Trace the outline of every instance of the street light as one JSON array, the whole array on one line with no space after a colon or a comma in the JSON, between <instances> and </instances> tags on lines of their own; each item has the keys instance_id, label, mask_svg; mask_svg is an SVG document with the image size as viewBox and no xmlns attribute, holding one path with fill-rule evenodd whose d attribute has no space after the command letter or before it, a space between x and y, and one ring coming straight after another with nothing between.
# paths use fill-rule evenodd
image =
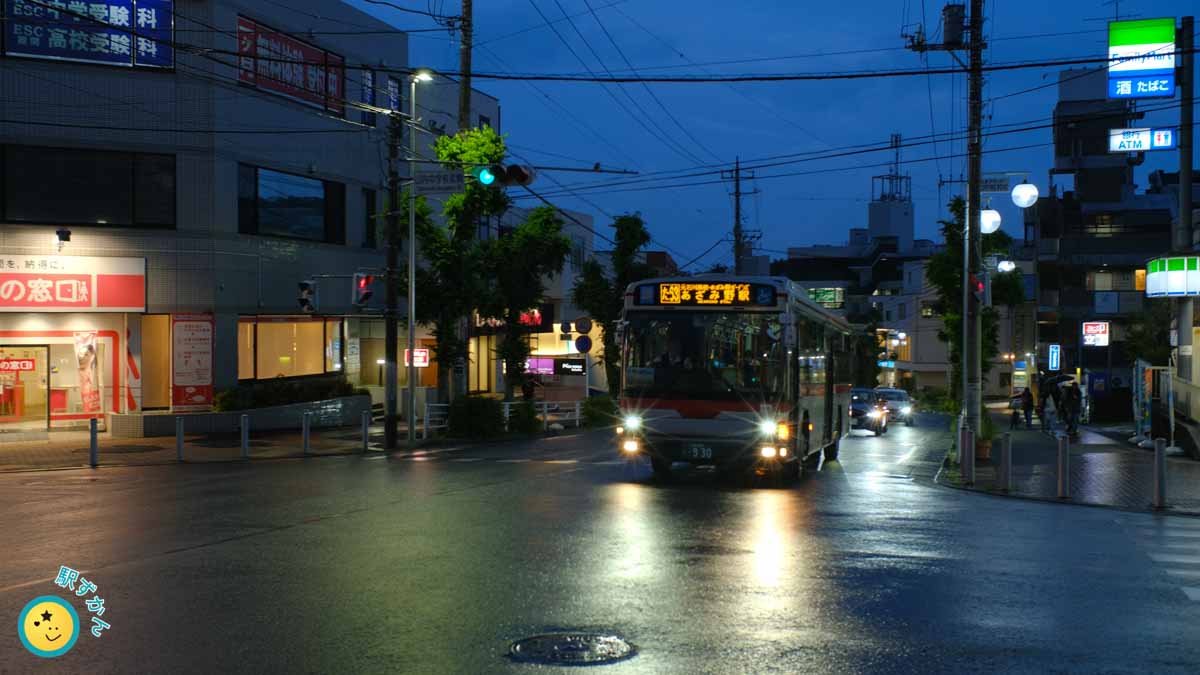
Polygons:
<instances>
[{"instance_id":1,"label":"street light","mask_svg":"<svg viewBox=\"0 0 1200 675\"><path fill-rule=\"evenodd\" d=\"M999 230L1001 225L1001 216L998 211L991 209L986 209L981 211L980 216L980 229L983 234L990 234Z\"/></svg>"},{"instance_id":2,"label":"street light","mask_svg":"<svg viewBox=\"0 0 1200 675\"><path fill-rule=\"evenodd\" d=\"M1003 273L1015 271L1016 265L1014 261L1008 260L1003 260L998 263L997 268L998 271Z\"/></svg>"},{"instance_id":3,"label":"street light","mask_svg":"<svg viewBox=\"0 0 1200 675\"><path fill-rule=\"evenodd\" d=\"M1014 187L1011 192L1011 197L1014 204L1021 209L1032 207L1038 200L1039 196L1039 192L1036 186L1027 182L1022 182Z\"/></svg>"},{"instance_id":4,"label":"street light","mask_svg":"<svg viewBox=\"0 0 1200 675\"><path fill-rule=\"evenodd\" d=\"M407 326L408 334L407 367L409 396L406 408L407 424L407 439L410 448L415 446L416 436L416 358L415 329L416 241L416 170L417 150L416 133L419 126L417 111L417 82L433 82L433 71L419 67L410 74L410 101L409 160L410 190L408 238L408 309Z\"/></svg>"}]
</instances>

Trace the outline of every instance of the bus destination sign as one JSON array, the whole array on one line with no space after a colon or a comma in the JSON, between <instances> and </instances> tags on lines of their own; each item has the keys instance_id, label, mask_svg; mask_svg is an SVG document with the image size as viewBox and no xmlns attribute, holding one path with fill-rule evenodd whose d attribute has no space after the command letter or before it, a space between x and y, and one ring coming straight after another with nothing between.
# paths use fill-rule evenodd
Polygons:
<instances>
[{"instance_id":1,"label":"bus destination sign","mask_svg":"<svg viewBox=\"0 0 1200 675\"><path fill-rule=\"evenodd\" d=\"M639 286L636 298L637 305L692 306L748 306L771 307L776 305L776 290L772 285L731 282L668 282Z\"/></svg>"}]
</instances>

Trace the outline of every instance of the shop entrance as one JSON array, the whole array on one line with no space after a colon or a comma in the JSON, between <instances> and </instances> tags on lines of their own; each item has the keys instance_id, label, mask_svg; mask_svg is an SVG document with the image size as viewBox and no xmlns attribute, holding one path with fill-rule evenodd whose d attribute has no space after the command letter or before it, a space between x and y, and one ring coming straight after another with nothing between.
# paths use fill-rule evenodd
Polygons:
<instances>
[{"instance_id":1,"label":"shop entrance","mask_svg":"<svg viewBox=\"0 0 1200 675\"><path fill-rule=\"evenodd\" d=\"M48 431L50 422L50 406L48 382L50 365L49 360L49 345L0 345L0 434L19 432Z\"/></svg>"}]
</instances>

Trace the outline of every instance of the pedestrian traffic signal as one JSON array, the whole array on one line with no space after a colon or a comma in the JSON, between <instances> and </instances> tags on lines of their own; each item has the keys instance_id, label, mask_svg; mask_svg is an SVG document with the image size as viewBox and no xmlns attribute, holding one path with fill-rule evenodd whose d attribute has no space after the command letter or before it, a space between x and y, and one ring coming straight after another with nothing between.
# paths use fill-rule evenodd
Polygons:
<instances>
[{"instance_id":1,"label":"pedestrian traffic signal","mask_svg":"<svg viewBox=\"0 0 1200 675\"><path fill-rule=\"evenodd\" d=\"M975 303L981 306L990 306L990 284L986 274L982 278L974 274L969 276L969 290Z\"/></svg>"},{"instance_id":2,"label":"pedestrian traffic signal","mask_svg":"<svg viewBox=\"0 0 1200 675\"><path fill-rule=\"evenodd\" d=\"M352 286L352 305L360 308L366 305L373 294L373 290L371 287L375 279L374 275L362 273L355 273Z\"/></svg>"},{"instance_id":3,"label":"pedestrian traffic signal","mask_svg":"<svg viewBox=\"0 0 1200 675\"><path fill-rule=\"evenodd\" d=\"M498 164L484 166L479 166L472 168L470 173L481 185L501 187L530 185L536 177L536 172L533 167L526 165L510 165L506 166Z\"/></svg>"},{"instance_id":4,"label":"pedestrian traffic signal","mask_svg":"<svg viewBox=\"0 0 1200 675\"><path fill-rule=\"evenodd\" d=\"M317 299L316 294L316 282L312 280L305 280L298 283L298 303L302 311L312 314L316 309L316 303Z\"/></svg>"}]
</instances>

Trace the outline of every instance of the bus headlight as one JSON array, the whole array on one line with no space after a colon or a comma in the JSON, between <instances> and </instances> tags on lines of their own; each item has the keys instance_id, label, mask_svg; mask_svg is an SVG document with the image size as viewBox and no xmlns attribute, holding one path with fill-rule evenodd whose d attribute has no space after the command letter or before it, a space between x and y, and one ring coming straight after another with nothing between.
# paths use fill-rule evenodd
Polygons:
<instances>
[{"instance_id":1,"label":"bus headlight","mask_svg":"<svg viewBox=\"0 0 1200 675\"><path fill-rule=\"evenodd\" d=\"M790 435L790 429L785 422L767 421L760 422L760 431L763 436L772 437L782 440L787 440Z\"/></svg>"},{"instance_id":2,"label":"bus headlight","mask_svg":"<svg viewBox=\"0 0 1200 675\"><path fill-rule=\"evenodd\" d=\"M630 454L637 453L639 449L639 444L637 440L632 439L624 441L622 448L625 452Z\"/></svg>"},{"instance_id":3,"label":"bus headlight","mask_svg":"<svg viewBox=\"0 0 1200 675\"><path fill-rule=\"evenodd\" d=\"M636 431L640 429L642 422L641 417L634 415L625 416L624 423L625 428L629 431Z\"/></svg>"},{"instance_id":4,"label":"bus headlight","mask_svg":"<svg viewBox=\"0 0 1200 675\"><path fill-rule=\"evenodd\" d=\"M776 456L777 452L776 448L772 447L761 447L761 453L762 457L767 458L773 458Z\"/></svg>"}]
</instances>

